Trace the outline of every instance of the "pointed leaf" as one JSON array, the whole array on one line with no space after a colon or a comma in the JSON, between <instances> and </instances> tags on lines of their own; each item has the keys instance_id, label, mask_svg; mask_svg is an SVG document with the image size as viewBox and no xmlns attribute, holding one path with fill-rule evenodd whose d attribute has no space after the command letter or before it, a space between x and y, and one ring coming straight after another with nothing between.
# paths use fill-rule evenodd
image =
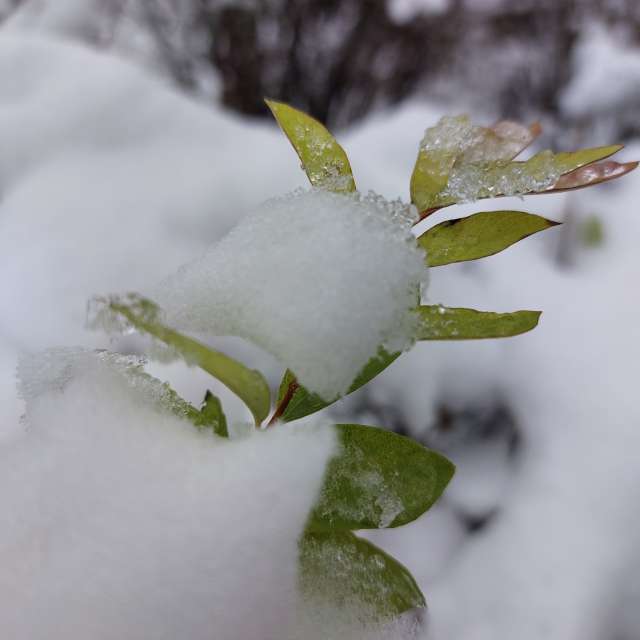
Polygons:
<instances>
[{"instance_id":1,"label":"pointed leaf","mask_svg":"<svg viewBox=\"0 0 640 640\"><path fill-rule=\"evenodd\" d=\"M248 368L239 362L220 352L202 344L166 326L159 320L160 310L152 301L135 294L129 294L124 297L97 298L95 301L99 306L94 325L101 325L119 323L120 330L131 326L139 331L150 335L164 343L184 358L187 362L198 366L216 378L242 399L251 411L258 425L268 415L270 407L270 392L267 382L259 372Z\"/></svg>"},{"instance_id":2,"label":"pointed leaf","mask_svg":"<svg viewBox=\"0 0 640 640\"><path fill-rule=\"evenodd\" d=\"M607 158L613 155L622 149L623 145L616 144L607 146L583 149L573 152L562 152L555 154L555 159L562 173L565 174L587 165Z\"/></svg>"},{"instance_id":3,"label":"pointed leaf","mask_svg":"<svg viewBox=\"0 0 640 640\"><path fill-rule=\"evenodd\" d=\"M515 211L494 211L478 213L467 217L445 221L429 229L418 239L418 243L426 252L426 259L428 266L437 266L477 259L496 254L517 242L533 234L559 224L536 215Z\"/></svg>"},{"instance_id":4,"label":"pointed leaf","mask_svg":"<svg viewBox=\"0 0 640 640\"><path fill-rule=\"evenodd\" d=\"M356 615L367 615L367 622L377 622L392 619L409 610L427 606L424 597L410 572L400 563L367 540L358 537L351 532L305 532L300 541L300 586L302 594L314 606L328 605L336 609L353 608Z\"/></svg>"},{"instance_id":5,"label":"pointed leaf","mask_svg":"<svg viewBox=\"0 0 640 640\"><path fill-rule=\"evenodd\" d=\"M464 308L451 308L440 305L420 306L417 311L420 317L420 327L418 333L418 340L458 340L496 338L515 336L531 330L537 326L541 312L537 311L518 311L510 313L503 313L485 312Z\"/></svg>"},{"instance_id":6,"label":"pointed leaf","mask_svg":"<svg viewBox=\"0 0 640 640\"><path fill-rule=\"evenodd\" d=\"M332 401L326 401L316 394L310 392L304 387L298 383L293 372L286 370L279 388L278 397L276 405L281 411L276 410L275 418L286 422L296 420L319 411L336 402L339 396ZM389 353L381 347L378 354L368 362L352 384L347 393L350 394L366 384L392 363L400 354L399 352Z\"/></svg>"},{"instance_id":7,"label":"pointed leaf","mask_svg":"<svg viewBox=\"0 0 640 640\"><path fill-rule=\"evenodd\" d=\"M455 469L454 465L441 455L422 446L414 440L380 428L354 424L338 424L339 450L327 465L322 490L308 522L307 529L315 531L366 529L374 529L401 526L416 519L431 507L440 496L452 477Z\"/></svg>"},{"instance_id":8,"label":"pointed leaf","mask_svg":"<svg viewBox=\"0 0 640 640\"><path fill-rule=\"evenodd\" d=\"M229 436L226 417L223 411L219 398L207 390L200 410L195 418L194 422L197 426L210 427L218 436L228 438Z\"/></svg>"},{"instance_id":9,"label":"pointed leaf","mask_svg":"<svg viewBox=\"0 0 640 640\"><path fill-rule=\"evenodd\" d=\"M345 152L332 135L320 122L305 113L286 104L266 99L267 104L283 131L289 139L296 151L300 159L310 181L313 186L337 192L348 192L355 191L355 185L349 160Z\"/></svg>"},{"instance_id":10,"label":"pointed leaf","mask_svg":"<svg viewBox=\"0 0 640 640\"><path fill-rule=\"evenodd\" d=\"M547 192L555 192L571 190L596 185L622 176L637 168L638 162L619 163L611 160L607 160L579 168L560 177L554 186Z\"/></svg>"}]
</instances>

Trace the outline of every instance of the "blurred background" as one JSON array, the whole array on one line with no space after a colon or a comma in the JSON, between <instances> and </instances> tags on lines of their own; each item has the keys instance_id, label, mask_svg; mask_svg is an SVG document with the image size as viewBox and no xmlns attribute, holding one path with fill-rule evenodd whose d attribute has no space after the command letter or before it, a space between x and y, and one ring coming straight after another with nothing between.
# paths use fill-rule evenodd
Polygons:
<instances>
[{"instance_id":1,"label":"blurred background","mask_svg":"<svg viewBox=\"0 0 640 640\"><path fill-rule=\"evenodd\" d=\"M631 0L6 0L0 3L0 289L0 363L4 438L23 410L14 390L13 375L17 353L59 344L84 344L133 351L143 348L128 336L115 345L84 329L85 303L92 294L143 289L214 242L253 206L305 183L296 158L264 107L265 96L291 103L327 123L346 148L360 189L408 199L408 180L423 131L444 114L469 113L479 125L505 118L544 125L537 148L567 149L625 142L624 160L640 158L640 1ZM575 193L477 203L440 211L435 222L480 210L525 209L566 223L484 261L432 269L427 298L432 302L490 310L543 309L542 325L530 335L494 342L421 344L363 390L333 407L331 416L390 427L447 454L458 464L458 474L442 502L423 519L401 530L378 532L370 536L411 568L431 604L424 637L435 640L638 640L640 634L640 409L635 395L640 376L640 206L640 178L634 174L620 181ZM152 371L197 403L210 380L179 364L152 364ZM272 360L233 340L220 342L246 361L257 358L276 386L281 370Z\"/></svg>"}]
</instances>

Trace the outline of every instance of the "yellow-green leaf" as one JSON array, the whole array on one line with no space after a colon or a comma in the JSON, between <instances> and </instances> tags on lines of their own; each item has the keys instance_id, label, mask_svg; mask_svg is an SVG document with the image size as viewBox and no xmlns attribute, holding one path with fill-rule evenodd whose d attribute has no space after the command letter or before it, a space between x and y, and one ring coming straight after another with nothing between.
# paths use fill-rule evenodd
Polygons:
<instances>
[{"instance_id":1,"label":"yellow-green leaf","mask_svg":"<svg viewBox=\"0 0 640 640\"><path fill-rule=\"evenodd\" d=\"M429 229L418 239L418 243L426 252L426 261L429 266L437 266L477 259L492 255L533 234L552 227L560 223L531 214L515 211L494 211L478 213L467 217L445 221Z\"/></svg>"},{"instance_id":2,"label":"yellow-green leaf","mask_svg":"<svg viewBox=\"0 0 640 640\"><path fill-rule=\"evenodd\" d=\"M537 326L541 312L524 310L508 313L485 312L464 308L452 308L439 305L419 306L417 311L420 319L419 329L416 337L420 340L457 340L498 338L514 336L530 331Z\"/></svg>"},{"instance_id":3,"label":"yellow-green leaf","mask_svg":"<svg viewBox=\"0 0 640 640\"><path fill-rule=\"evenodd\" d=\"M555 160L562 174L568 173L586 165L605 159L613 155L622 149L623 145L616 144L607 146L583 149L573 152L562 152L555 154Z\"/></svg>"},{"instance_id":4,"label":"yellow-green leaf","mask_svg":"<svg viewBox=\"0 0 640 640\"><path fill-rule=\"evenodd\" d=\"M318 121L305 113L286 104L270 100L265 100L281 128L291 142L299 157L310 181L313 186L341 193L355 191L355 184L349 160L344 150L338 143L330 132Z\"/></svg>"},{"instance_id":5,"label":"yellow-green leaf","mask_svg":"<svg viewBox=\"0 0 640 640\"><path fill-rule=\"evenodd\" d=\"M196 365L216 378L242 399L251 411L258 425L268 416L270 408L270 393L268 384L260 372L251 369L223 353L213 349L166 326L159 319L159 309L155 303L150 300L134 294L128 294L124 297L109 297L95 300L101 307L96 325L120 321L123 329L128 325L161 341L183 357L188 363Z\"/></svg>"},{"instance_id":6,"label":"yellow-green leaf","mask_svg":"<svg viewBox=\"0 0 640 640\"><path fill-rule=\"evenodd\" d=\"M455 162L458 152L449 150L439 151L434 150L428 151L420 149L410 180L410 190L411 202L421 211L425 210L435 202L437 196L447 185L449 174Z\"/></svg>"}]
</instances>

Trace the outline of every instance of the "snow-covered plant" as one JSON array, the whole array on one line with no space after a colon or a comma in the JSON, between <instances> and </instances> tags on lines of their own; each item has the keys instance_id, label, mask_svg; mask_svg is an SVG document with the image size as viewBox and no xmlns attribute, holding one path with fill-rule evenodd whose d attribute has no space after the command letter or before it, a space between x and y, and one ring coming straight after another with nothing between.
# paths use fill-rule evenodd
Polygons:
<instances>
[{"instance_id":1,"label":"snow-covered plant","mask_svg":"<svg viewBox=\"0 0 640 640\"><path fill-rule=\"evenodd\" d=\"M424 134L410 183L411 205L358 193L347 154L322 124L288 105L269 101L268 105L297 152L313 188L269 202L250 215L202 257L184 267L160 284L149 298L136 293L95 299L92 324L122 331L135 330L153 337L169 351L213 375L246 403L259 430L311 416L370 381L417 341L498 338L524 333L536 327L541 312L526 310L502 313L420 304L427 268L482 258L499 252L522 239L559 223L522 211L492 211L444 221L417 235L411 230L435 211L454 204L490 197L547 193L589 186L626 174L638 165L607 160L620 145L562 153L543 151L524 161L513 159L535 140L541 128L503 121L489 128L473 125L467 117L446 117ZM388 430L356 424L329 425L341 445L326 469L324 484L300 540L300 590L316 606L350 610L370 620L386 621L426 603L409 570L353 531L401 526L421 516L439 498L454 473L454 465L441 455ZM263 374L183 333L242 336L274 355L286 368L274 402ZM226 439L231 431L219 400L208 391L200 408L190 405L165 385L161 388L163 407ZM137 369L136 380L148 381Z\"/></svg>"}]
</instances>

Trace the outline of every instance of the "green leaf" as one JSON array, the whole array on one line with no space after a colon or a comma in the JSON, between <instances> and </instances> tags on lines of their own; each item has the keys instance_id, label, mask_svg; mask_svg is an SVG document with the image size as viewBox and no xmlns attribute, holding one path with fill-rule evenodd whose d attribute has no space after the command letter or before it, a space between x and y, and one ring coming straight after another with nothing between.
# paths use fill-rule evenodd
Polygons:
<instances>
[{"instance_id":1,"label":"green leaf","mask_svg":"<svg viewBox=\"0 0 640 640\"><path fill-rule=\"evenodd\" d=\"M294 147L300 159L310 181L313 186L342 193L355 191L355 185L349 160L345 152L332 135L320 122L305 113L286 104L270 100L265 100L278 123Z\"/></svg>"},{"instance_id":2,"label":"green leaf","mask_svg":"<svg viewBox=\"0 0 640 640\"><path fill-rule=\"evenodd\" d=\"M531 330L537 326L541 312L524 310L510 313L503 313L485 312L464 308L451 308L440 305L421 306L417 309L420 319L420 323L417 340L456 340L497 338L515 336Z\"/></svg>"},{"instance_id":3,"label":"green leaf","mask_svg":"<svg viewBox=\"0 0 640 640\"><path fill-rule=\"evenodd\" d=\"M219 399L207 389L201 409L197 413L194 419L195 426L210 427L218 436L228 438L229 435L228 430L226 417Z\"/></svg>"},{"instance_id":4,"label":"green leaf","mask_svg":"<svg viewBox=\"0 0 640 640\"><path fill-rule=\"evenodd\" d=\"M285 422L296 420L319 411L336 402L340 397L336 398L332 401L326 401L316 394L309 391L303 386L298 383L292 371L286 370L279 388L277 403L278 408L286 402L283 411L276 417ZM399 356L400 352L389 353L381 347L377 355L368 362L352 384L347 393L350 394L366 384L392 363Z\"/></svg>"},{"instance_id":5,"label":"green leaf","mask_svg":"<svg viewBox=\"0 0 640 640\"><path fill-rule=\"evenodd\" d=\"M440 496L454 474L455 466L443 456L426 448L414 440L380 428L355 424L336 424L340 449L327 465L323 486L307 525L308 529L314 531L339 531L357 529L374 529L401 526L416 519L431 507Z\"/></svg>"},{"instance_id":6,"label":"green leaf","mask_svg":"<svg viewBox=\"0 0 640 640\"><path fill-rule=\"evenodd\" d=\"M555 159L563 175L579 168L609 157L613 155L622 149L623 145L616 144L607 146L583 149L573 152L562 152L555 154Z\"/></svg>"},{"instance_id":7,"label":"green leaf","mask_svg":"<svg viewBox=\"0 0 640 640\"><path fill-rule=\"evenodd\" d=\"M516 211L495 211L478 213L467 217L445 221L431 228L418 238L418 244L426 250L428 266L438 266L452 263L477 259L492 255L533 234L559 224L561 224L535 215Z\"/></svg>"},{"instance_id":8,"label":"green leaf","mask_svg":"<svg viewBox=\"0 0 640 640\"><path fill-rule=\"evenodd\" d=\"M251 369L226 355L184 335L162 324L159 319L160 311L157 305L150 300L134 294L128 294L123 298L119 297L101 298L95 300L101 307L93 324L112 324L120 319L121 329L131 326L160 340L179 354L189 363L196 365L216 378L243 400L253 414L256 424L260 424L268 415L270 408L270 392L267 382L259 372Z\"/></svg>"},{"instance_id":9,"label":"green leaf","mask_svg":"<svg viewBox=\"0 0 640 640\"><path fill-rule=\"evenodd\" d=\"M300 541L300 585L303 596L311 601L312 606L327 605L363 618L362 622L378 622L392 619L409 610L426 606L425 599L412 575L403 565L367 540L358 537L351 532L305 532Z\"/></svg>"}]
</instances>

